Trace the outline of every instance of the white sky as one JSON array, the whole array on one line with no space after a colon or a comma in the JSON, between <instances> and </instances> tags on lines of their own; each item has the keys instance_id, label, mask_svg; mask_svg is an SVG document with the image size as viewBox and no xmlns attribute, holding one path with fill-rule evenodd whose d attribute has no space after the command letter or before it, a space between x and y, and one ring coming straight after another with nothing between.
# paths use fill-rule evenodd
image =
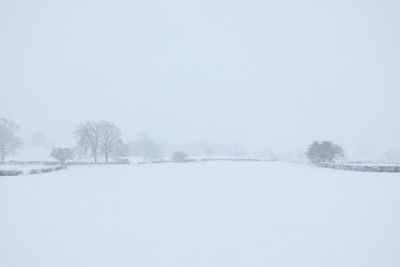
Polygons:
<instances>
[{"instance_id":1,"label":"white sky","mask_svg":"<svg viewBox=\"0 0 400 267\"><path fill-rule=\"evenodd\" d=\"M303 147L315 139L328 139L344 145L367 144L384 149L400 145L400 1L358 1L350 0L328 1L235 1L229 0L175 1L84 1L0 1L0 117L10 118L20 125L23 134L27 136L40 129L53 141L60 144L72 144L72 131L78 123L84 120L108 119L123 128L125 139L134 139L137 133L145 132L162 142L184 142L194 140L207 140L219 142L241 142L246 145L273 148Z\"/></svg>"}]
</instances>

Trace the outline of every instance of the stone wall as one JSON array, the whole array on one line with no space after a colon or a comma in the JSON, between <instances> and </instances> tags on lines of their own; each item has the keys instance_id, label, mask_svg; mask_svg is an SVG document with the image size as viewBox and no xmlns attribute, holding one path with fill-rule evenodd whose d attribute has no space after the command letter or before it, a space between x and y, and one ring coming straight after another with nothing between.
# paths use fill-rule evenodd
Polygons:
<instances>
[{"instance_id":1,"label":"stone wall","mask_svg":"<svg viewBox=\"0 0 400 267\"><path fill-rule=\"evenodd\" d=\"M319 165L322 167L326 168L330 168L340 170L346 170L362 172L389 172L391 173L400 172L400 165L361 165L361 163L356 163L360 165L356 165L341 163L320 163Z\"/></svg>"},{"instance_id":2,"label":"stone wall","mask_svg":"<svg viewBox=\"0 0 400 267\"><path fill-rule=\"evenodd\" d=\"M66 166L55 166L57 167L40 168L36 169L32 169L28 171L24 172L25 171L14 169L16 170L0 170L0 176L11 176L30 175L35 174L48 173L61 170L66 169Z\"/></svg>"},{"instance_id":3,"label":"stone wall","mask_svg":"<svg viewBox=\"0 0 400 267\"><path fill-rule=\"evenodd\" d=\"M19 170L0 170L0 176L16 176L23 175L23 171Z\"/></svg>"}]
</instances>

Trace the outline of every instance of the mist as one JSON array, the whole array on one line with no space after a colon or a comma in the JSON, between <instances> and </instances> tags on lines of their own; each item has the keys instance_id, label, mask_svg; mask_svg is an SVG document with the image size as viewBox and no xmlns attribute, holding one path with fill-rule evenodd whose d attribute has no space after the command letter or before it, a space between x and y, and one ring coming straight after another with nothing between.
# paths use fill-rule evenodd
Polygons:
<instances>
[{"instance_id":1,"label":"mist","mask_svg":"<svg viewBox=\"0 0 400 267\"><path fill-rule=\"evenodd\" d=\"M307 1L204 1L198 2L176 1L64 1L1 1L0 9L0 115L16 122L21 127L21 135L27 139L38 130L45 133L50 142L62 146L72 146L74 142L72 133L79 123L86 120L109 120L121 128L124 140L134 140L136 135L143 132L162 143L212 142L242 145L249 149L303 149L314 140L333 140L349 150L367 146L380 151L400 147L400 107L398 103L400 92L400 30L400 3L396 1L341 1L329 2Z\"/></svg>"},{"instance_id":2,"label":"mist","mask_svg":"<svg viewBox=\"0 0 400 267\"><path fill-rule=\"evenodd\" d=\"M400 0L338 0L334 1L296 0L263 1L213 0L192 1L176 0L64 0L0 0L0 267L76 267L80 266L215 267L281 266L294 267L400 267L400 217Z\"/></svg>"}]
</instances>

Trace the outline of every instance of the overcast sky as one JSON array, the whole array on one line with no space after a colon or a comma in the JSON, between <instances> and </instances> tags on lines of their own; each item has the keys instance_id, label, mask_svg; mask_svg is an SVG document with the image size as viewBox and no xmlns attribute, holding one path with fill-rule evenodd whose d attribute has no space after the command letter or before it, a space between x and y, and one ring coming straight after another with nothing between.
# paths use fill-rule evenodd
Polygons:
<instances>
[{"instance_id":1,"label":"overcast sky","mask_svg":"<svg viewBox=\"0 0 400 267\"><path fill-rule=\"evenodd\" d=\"M145 132L162 142L185 142L195 140L206 140L220 142L240 142L246 145L276 149L305 146L314 139L328 139L344 145L367 144L383 149L400 146L400 1L373 0L299 1L235 1L231 0L171 1L70 0L66 1L0 1L0 117L5 117L19 123L23 135L27 136L40 129L55 143L72 145L72 131L78 123L84 120L109 120L120 126L126 139L134 139L137 133Z\"/></svg>"}]
</instances>

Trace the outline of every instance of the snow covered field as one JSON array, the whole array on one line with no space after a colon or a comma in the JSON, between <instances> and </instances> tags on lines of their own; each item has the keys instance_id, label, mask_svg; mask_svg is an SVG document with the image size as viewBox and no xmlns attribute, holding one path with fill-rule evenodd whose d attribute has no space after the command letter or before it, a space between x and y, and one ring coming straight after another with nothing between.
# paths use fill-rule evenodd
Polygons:
<instances>
[{"instance_id":1,"label":"snow covered field","mask_svg":"<svg viewBox=\"0 0 400 267\"><path fill-rule=\"evenodd\" d=\"M283 266L288 267L371 266L400 267L400 174L348 172L314 167L306 165L272 162L204 162L200 163L99 166L75 166L61 172L32 176L0 177L0 267L22 266L26 267L153 266L200 266L204 267L217 266Z\"/></svg>"}]
</instances>

